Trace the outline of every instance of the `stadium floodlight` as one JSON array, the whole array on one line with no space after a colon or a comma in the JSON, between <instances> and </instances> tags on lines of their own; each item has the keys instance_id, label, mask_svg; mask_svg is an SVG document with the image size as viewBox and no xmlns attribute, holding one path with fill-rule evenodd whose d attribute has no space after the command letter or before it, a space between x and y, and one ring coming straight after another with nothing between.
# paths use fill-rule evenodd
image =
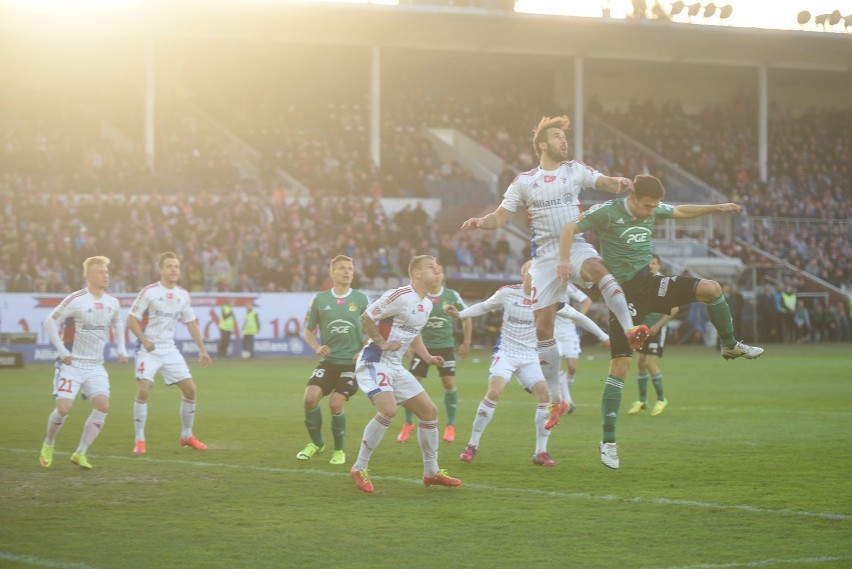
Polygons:
<instances>
[{"instance_id":1,"label":"stadium floodlight","mask_svg":"<svg viewBox=\"0 0 852 569\"><path fill-rule=\"evenodd\" d=\"M797 17L797 21L799 25L805 25L810 21L811 15L809 11L804 10L799 12Z\"/></svg>"},{"instance_id":2,"label":"stadium floodlight","mask_svg":"<svg viewBox=\"0 0 852 569\"><path fill-rule=\"evenodd\" d=\"M696 16L700 10L701 6L700 3L693 3L695 4L688 5L687 8L687 14L690 18Z\"/></svg>"},{"instance_id":3,"label":"stadium floodlight","mask_svg":"<svg viewBox=\"0 0 852 569\"><path fill-rule=\"evenodd\" d=\"M829 16L829 25L833 26L838 24L841 20L842 16L839 10L834 10Z\"/></svg>"},{"instance_id":4,"label":"stadium floodlight","mask_svg":"<svg viewBox=\"0 0 852 569\"><path fill-rule=\"evenodd\" d=\"M831 13L822 14L815 16L814 21L816 26L823 26L824 31L828 26L833 26L837 24L841 21L842 17L840 11L836 10Z\"/></svg>"},{"instance_id":5,"label":"stadium floodlight","mask_svg":"<svg viewBox=\"0 0 852 569\"><path fill-rule=\"evenodd\" d=\"M646 14L647 10L647 2L644 0L632 0L633 13L631 17L638 18L644 18Z\"/></svg>"},{"instance_id":6,"label":"stadium floodlight","mask_svg":"<svg viewBox=\"0 0 852 569\"><path fill-rule=\"evenodd\" d=\"M720 9L720 12L719 17L723 20L729 18L732 14L733 9L731 4L727 4Z\"/></svg>"},{"instance_id":7,"label":"stadium floodlight","mask_svg":"<svg viewBox=\"0 0 852 569\"><path fill-rule=\"evenodd\" d=\"M712 2L704 6L704 10L703 15L705 18L709 18L713 16L715 13L717 8L716 4Z\"/></svg>"}]
</instances>

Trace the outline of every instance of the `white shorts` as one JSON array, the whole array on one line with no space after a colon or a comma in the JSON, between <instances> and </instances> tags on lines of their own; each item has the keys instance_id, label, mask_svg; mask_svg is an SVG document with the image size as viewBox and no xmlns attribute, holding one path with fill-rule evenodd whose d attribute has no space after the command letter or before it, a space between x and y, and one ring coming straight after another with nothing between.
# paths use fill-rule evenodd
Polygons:
<instances>
[{"instance_id":1,"label":"white shorts","mask_svg":"<svg viewBox=\"0 0 852 569\"><path fill-rule=\"evenodd\" d=\"M580 342L580 337L578 333L577 328L573 321L565 321L561 318L557 318L554 334L557 344L560 357L572 359L578 359L581 353Z\"/></svg>"},{"instance_id":2,"label":"white shorts","mask_svg":"<svg viewBox=\"0 0 852 569\"><path fill-rule=\"evenodd\" d=\"M103 366L87 367L80 367L58 363L54 377L53 398L58 399L67 399L74 400L81 390L84 399L89 399L97 395L110 395L110 389L108 375Z\"/></svg>"},{"instance_id":3,"label":"white shorts","mask_svg":"<svg viewBox=\"0 0 852 569\"><path fill-rule=\"evenodd\" d=\"M402 367L392 367L378 363L359 363L355 371L356 380L360 389L370 399L380 392L393 392L398 406L425 391L420 382L407 370Z\"/></svg>"},{"instance_id":4,"label":"white shorts","mask_svg":"<svg viewBox=\"0 0 852 569\"><path fill-rule=\"evenodd\" d=\"M531 392L534 385L540 381L544 381L544 375L541 369L537 354L530 358L521 358L505 355L498 352L492 356L489 371L489 377L499 377L503 378L508 382L511 378L514 375L520 385L526 390Z\"/></svg>"},{"instance_id":5,"label":"white shorts","mask_svg":"<svg viewBox=\"0 0 852 569\"><path fill-rule=\"evenodd\" d=\"M535 309L542 308L561 302L566 303L571 301L566 284L557 277L558 251L533 259L529 271L532 281L532 295ZM582 265L588 259L602 259L593 246L585 242L575 242L571 248L570 261L572 268L571 280L575 283L586 288L590 287L593 283L584 281L581 276Z\"/></svg>"},{"instance_id":6,"label":"white shorts","mask_svg":"<svg viewBox=\"0 0 852 569\"><path fill-rule=\"evenodd\" d=\"M159 371L163 378L166 385L171 385L183 380L192 378L189 369L183 356L175 346L155 346L154 351L148 352L144 347L140 347L135 356L135 368L136 378L148 380L153 383L155 375Z\"/></svg>"}]
</instances>

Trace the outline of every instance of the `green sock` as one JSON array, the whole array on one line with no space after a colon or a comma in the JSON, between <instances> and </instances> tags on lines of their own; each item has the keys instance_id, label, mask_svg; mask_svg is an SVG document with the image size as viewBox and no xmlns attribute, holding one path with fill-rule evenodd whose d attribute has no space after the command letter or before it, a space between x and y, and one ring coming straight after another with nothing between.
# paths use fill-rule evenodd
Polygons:
<instances>
[{"instance_id":1,"label":"green sock","mask_svg":"<svg viewBox=\"0 0 852 569\"><path fill-rule=\"evenodd\" d=\"M322 413L321 408L318 406L311 411L305 410L305 424L312 442L318 446L323 447L322 428Z\"/></svg>"},{"instance_id":2,"label":"green sock","mask_svg":"<svg viewBox=\"0 0 852 569\"><path fill-rule=\"evenodd\" d=\"M651 379L656 392L658 401L665 399L663 389L662 382L663 378L662 373L658 373L660 374L653 375Z\"/></svg>"},{"instance_id":3,"label":"green sock","mask_svg":"<svg viewBox=\"0 0 852 569\"><path fill-rule=\"evenodd\" d=\"M718 330L721 345L725 347L733 347L736 343L734 336L733 324L729 306L723 294L716 299L711 301L706 304L708 315L713 325Z\"/></svg>"},{"instance_id":4,"label":"green sock","mask_svg":"<svg viewBox=\"0 0 852 569\"><path fill-rule=\"evenodd\" d=\"M406 408L405 411L405 422L409 424L413 424L413 418L414 416L412 412Z\"/></svg>"},{"instance_id":5,"label":"green sock","mask_svg":"<svg viewBox=\"0 0 852 569\"><path fill-rule=\"evenodd\" d=\"M615 443L615 428L622 397L622 393L624 382L610 375L606 379L602 400L603 434L603 443Z\"/></svg>"},{"instance_id":6,"label":"green sock","mask_svg":"<svg viewBox=\"0 0 852 569\"><path fill-rule=\"evenodd\" d=\"M455 389L451 391L445 391L445 395L444 399L447 412L447 425L454 425L456 416L458 400L458 391Z\"/></svg>"},{"instance_id":7,"label":"green sock","mask_svg":"<svg viewBox=\"0 0 852 569\"><path fill-rule=\"evenodd\" d=\"M647 372L643 372L645 373L641 373L637 376L637 380L639 392L639 400L644 403L647 402L647 384L650 378L650 374Z\"/></svg>"},{"instance_id":8,"label":"green sock","mask_svg":"<svg viewBox=\"0 0 852 569\"><path fill-rule=\"evenodd\" d=\"M346 417L344 412L342 412L338 415L332 415L332 431L334 439L334 450L344 450L344 441L346 426Z\"/></svg>"}]
</instances>

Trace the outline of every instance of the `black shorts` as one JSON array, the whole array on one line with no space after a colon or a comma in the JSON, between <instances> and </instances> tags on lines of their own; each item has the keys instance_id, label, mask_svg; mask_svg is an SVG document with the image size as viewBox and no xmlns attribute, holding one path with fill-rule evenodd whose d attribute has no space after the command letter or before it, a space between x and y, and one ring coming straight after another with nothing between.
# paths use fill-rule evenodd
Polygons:
<instances>
[{"instance_id":1,"label":"black shorts","mask_svg":"<svg viewBox=\"0 0 852 569\"><path fill-rule=\"evenodd\" d=\"M442 367L437 365L440 377L455 376L456 366L454 348L435 348L428 351L434 356L439 356L443 357L445 361ZM427 378L431 365L426 363L415 353L411 360L409 370L415 377L422 378Z\"/></svg>"},{"instance_id":2,"label":"black shorts","mask_svg":"<svg viewBox=\"0 0 852 569\"><path fill-rule=\"evenodd\" d=\"M358 389L354 371L355 367L354 363L350 364L336 364L325 362L321 362L315 369L308 381L308 385L316 385L322 389L323 396L327 396L333 391L344 395L347 400L352 396L357 393Z\"/></svg>"},{"instance_id":3,"label":"black shorts","mask_svg":"<svg viewBox=\"0 0 852 569\"><path fill-rule=\"evenodd\" d=\"M691 303L696 301L696 289L701 279L690 277L653 275L647 266L630 280L622 285L634 324L641 324L648 313L653 312L669 314L672 308ZM628 347L626 337L614 315L610 312L610 323L609 327L611 358L632 356L632 351Z\"/></svg>"},{"instance_id":4,"label":"black shorts","mask_svg":"<svg viewBox=\"0 0 852 569\"><path fill-rule=\"evenodd\" d=\"M657 356L658 358L662 358L663 354L667 328L663 327L657 335L649 337L637 351L648 356Z\"/></svg>"}]
</instances>

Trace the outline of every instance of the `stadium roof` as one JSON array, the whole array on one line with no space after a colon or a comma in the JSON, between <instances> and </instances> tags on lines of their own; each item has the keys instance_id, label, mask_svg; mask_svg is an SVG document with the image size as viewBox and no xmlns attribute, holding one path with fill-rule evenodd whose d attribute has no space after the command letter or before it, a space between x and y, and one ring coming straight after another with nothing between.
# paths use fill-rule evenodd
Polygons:
<instances>
[{"instance_id":1,"label":"stadium roof","mask_svg":"<svg viewBox=\"0 0 852 569\"><path fill-rule=\"evenodd\" d=\"M180 37L226 38L306 44L355 45L498 53L532 54L662 62L703 63L742 66L766 65L772 68L807 69L852 73L852 34L704 26L647 20L578 18L469 9L441 9L436 7L289 3L180 0L118 3L73 14L65 10L36 10L20 2L0 2L0 31L25 34L144 35L149 32L157 36Z\"/></svg>"}]
</instances>

